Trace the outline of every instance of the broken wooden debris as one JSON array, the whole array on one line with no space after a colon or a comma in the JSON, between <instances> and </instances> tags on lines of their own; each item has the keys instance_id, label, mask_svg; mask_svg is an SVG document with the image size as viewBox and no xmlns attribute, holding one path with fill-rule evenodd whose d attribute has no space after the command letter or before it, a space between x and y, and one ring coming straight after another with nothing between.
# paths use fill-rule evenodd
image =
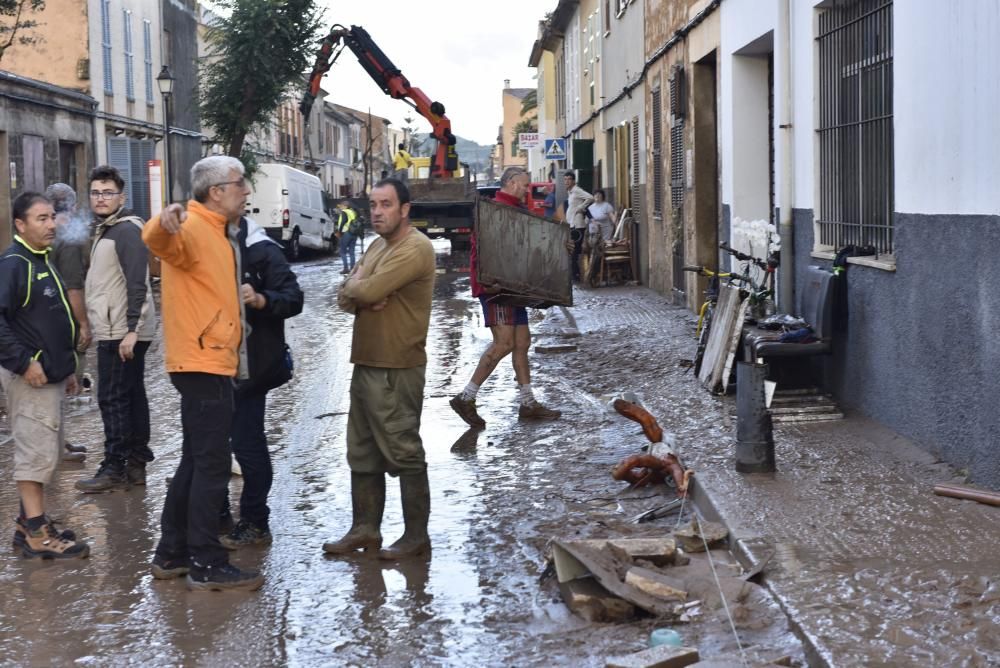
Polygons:
<instances>
[{"instance_id":1,"label":"broken wooden debris","mask_svg":"<svg viewBox=\"0 0 1000 668\"><path fill-rule=\"evenodd\" d=\"M621 550L630 560L643 560L658 566L667 566L673 564L676 556L676 544L673 538L669 537L662 538L646 538L598 539L579 541L583 544L598 548L608 545L615 550Z\"/></svg>"},{"instance_id":2,"label":"broken wooden debris","mask_svg":"<svg viewBox=\"0 0 1000 668\"><path fill-rule=\"evenodd\" d=\"M695 517L691 522L674 531L674 536L678 546L686 552L691 553L704 552L707 544L709 549L720 546L728 535L727 529L722 524L711 522L701 522Z\"/></svg>"},{"instance_id":3,"label":"broken wooden debris","mask_svg":"<svg viewBox=\"0 0 1000 668\"><path fill-rule=\"evenodd\" d=\"M590 622L615 622L631 620L636 614L635 606L621 598L611 594L592 578L580 578L559 584L563 599L569 609L574 613Z\"/></svg>"},{"instance_id":4,"label":"broken wooden debris","mask_svg":"<svg viewBox=\"0 0 1000 668\"><path fill-rule=\"evenodd\" d=\"M648 649L629 655L609 658L606 662L606 668L684 668L699 662L699 653L697 648L685 647L677 647L669 645L662 645Z\"/></svg>"},{"instance_id":5,"label":"broken wooden debris","mask_svg":"<svg viewBox=\"0 0 1000 668\"><path fill-rule=\"evenodd\" d=\"M666 620L678 619L683 611L681 602L661 599L623 581L629 569L633 565L622 547L611 548L607 546L608 541L553 541L553 555L556 565L557 577L560 583L592 575L602 587L612 594L621 598L648 612L662 617Z\"/></svg>"},{"instance_id":6,"label":"broken wooden debris","mask_svg":"<svg viewBox=\"0 0 1000 668\"><path fill-rule=\"evenodd\" d=\"M534 346L534 352L538 354L556 354L561 353L576 352L579 347L575 344L553 344L543 345L539 344Z\"/></svg>"},{"instance_id":7,"label":"broken wooden debris","mask_svg":"<svg viewBox=\"0 0 1000 668\"><path fill-rule=\"evenodd\" d=\"M687 595L683 581L671 577L650 569L637 566L633 566L627 572L624 579L625 583L633 586L651 595L667 600L675 600L686 603Z\"/></svg>"}]
</instances>

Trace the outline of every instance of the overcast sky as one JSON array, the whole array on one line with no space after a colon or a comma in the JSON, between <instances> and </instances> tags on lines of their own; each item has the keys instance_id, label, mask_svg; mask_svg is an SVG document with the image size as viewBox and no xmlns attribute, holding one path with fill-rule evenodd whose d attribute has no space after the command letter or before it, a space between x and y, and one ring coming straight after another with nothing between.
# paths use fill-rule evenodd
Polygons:
<instances>
[{"instance_id":1,"label":"overcast sky","mask_svg":"<svg viewBox=\"0 0 1000 668\"><path fill-rule=\"evenodd\" d=\"M502 118L501 93L505 79L511 79L511 87L535 87L534 70L527 65L539 20L556 6L558 0L506 0L499 4L482 0L319 0L327 8L325 18L329 24L358 25L366 29L377 44L414 87L420 88L431 100L443 103L455 134L482 144L494 144ZM402 129L404 116L411 114L419 132L429 131L430 125L403 102L387 97L361 67L350 50L346 49L324 80L323 87L330 95L327 100L361 110L371 109L372 113L390 119L395 127Z\"/></svg>"}]
</instances>

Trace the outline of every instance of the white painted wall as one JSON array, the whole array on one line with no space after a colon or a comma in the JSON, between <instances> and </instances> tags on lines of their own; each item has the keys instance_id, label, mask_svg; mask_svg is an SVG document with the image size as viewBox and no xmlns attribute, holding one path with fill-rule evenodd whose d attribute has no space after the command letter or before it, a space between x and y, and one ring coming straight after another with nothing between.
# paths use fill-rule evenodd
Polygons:
<instances>
[{"instance_id":1,"label":"white painted wall","mask_svg":"<svg viewBox=\"0 0 1000 668\"><path fill-rule=\"evenodd\" d=\"M731 156L732 166L732 198L728 201L732 206L732 219L740 218L747 220L769 219L770 203L767 62L766 58L754 56L735 56L730 59L732 70L732 95L729 101L733 116Z\"/></svg>"},{"instance_id":2,"label":"white painted wall","mask_svg":"<svg viewBox=\"0 0 1000 668\"><path fill-rule=\"evenodd\" d=\"M1000 0L976 0L972 2L942 3L931 0L910 0L894 2L894 85L895 179L896 211L931 214L1000 214L1000 40Z\"/></svg>"},{"instance_id":3,"label":"white painted wall","mask_svg":"<svg viewBox=\"0 0 1000 668\"><path fill-rule=\"evenodd\" d=\"M567 131L577 126L581 119L581 51L580 47L581 35L581 23L578 9L574 14L567 27L564 40L564 51L566 82L566 127Z\"/></svg>"},{"instance_id":4,"label":"white painted wall","mask_svg":"<svg viewBox=\"0 0 1000 668\"><path fill-rule=\"evenodd\" d=\"M721 155L722 201L727 204L734 204L734 115L740 108L739 98L735 97L733 74L733 54L766 33L775 29L777 21L777 2L782 0L727 0L720 5L720 53L719 65L720 87L719 111Z\"/></svg>"},{"instance_id":5,"label":"white painted wall","mask_svg":"<svg viewBox=\"0 0 1000 668\"><path fill-rule=\"evenodd\" d=\"M605 104L618 96L629 82L636 78L642 71L644 60L643 49L636 46L644 43L644 2L632 2L619 17L613 4L610 18L611 30L603 36L602 54L602 77ZM646 183L646 148L644 123L646 94L645 83L643 82L627 95L605 111L600 118L601 131L605 132L625 122L631 122L635 116L639 118L640 183Z\"/></svg>"},{"instance_id":6,"label":"white painted wall","mask_svg":"<svg viewBox=\"0 0 1000 668\"><path fill-rule=\"evenodd\" d=\"M814 3L794 0L790 3L791 21L792 83L793 164L795 169L793 191L793 208L812 209L814 205L816 169L815 159L817 142L815 131L817 125L816 108L816 89L815 80L817 56L815 40L816 11L813 7ZM776 82L776 93L781 90L782 82ZM778 179L779 202L782 181ZM776 54L775 68L779 65L780 57Z\"/></svg>"}]
</instances>

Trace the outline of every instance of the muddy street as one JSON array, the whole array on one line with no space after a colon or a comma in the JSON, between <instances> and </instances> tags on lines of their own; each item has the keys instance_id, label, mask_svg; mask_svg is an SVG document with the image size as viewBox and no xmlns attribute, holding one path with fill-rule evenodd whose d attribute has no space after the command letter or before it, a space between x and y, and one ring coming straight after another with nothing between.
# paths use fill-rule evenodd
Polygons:
<instances>
[{"instance_id":1,"label":"muddy street","mask_svg":"<svg viewBox=\"0 0 1000 668\"><path fill-rule=\"evenodd\" d=\"M538 397L565 412L558 422L519 423L511 364L504 362L479 396L486 431L468 430L446 403L466 382L490 336L468 291L468 257L436 241L438 274L428 348L429 360L422 428L432 488L432 559L392 565L366 558L334 559L323 556L321 543L341 535L350 527L349 473L344 456L350 363L351 318L335 308L339 264L322 255L294 265L306 297L306 310L286 327L296 360L296 378L269 395L268 434L276 472L270 499L273 546L236 552L234 563L263 570L267 584L257 593L190 593L181 580L155 582L147 570L158 533L167 477L173 473L180 451L179 399L162 369L161 349L153 346L147 369L157 459L149 466L148 487L88 496L73 489L75 480L93 473L100 461L101 422L95 399L72 402L68 438L91 448L85 465L63 465L49 498L53 517L88 540L90 559L57 563L20 559L7 548L0 561L0 652L18 665L80 664L85 665L482 665L603 665L604 657L643 649L655 624L652 619L616 624L591 624L568 612L553 581L538 584L550 538L665 534L677 524L677 516L644 525L626 524L626 518L671 498L666 490L626 492L607 475L611 466L640 443L635 426L607 412L600 394L629 388L599 387L592 372L595 364L639 364L638 360L597 359L531 354ZM774 603L763 602L741 640L797 656L802 653ZM684 630L688 640L722 652L737 648L722 619L709 618ZM390 482L383 531L388 543L403 532L397 484ZM562 327L555 312L533 312L537 343L552 338ZM13 484L0 486L0 515L13 519L18 509ZM9 470L11 448L0 448L0 469ZM241 484L237 476L230 487L235 504ZM575 377L576 363L592 371Z\"/></svg>"}]
</instances>

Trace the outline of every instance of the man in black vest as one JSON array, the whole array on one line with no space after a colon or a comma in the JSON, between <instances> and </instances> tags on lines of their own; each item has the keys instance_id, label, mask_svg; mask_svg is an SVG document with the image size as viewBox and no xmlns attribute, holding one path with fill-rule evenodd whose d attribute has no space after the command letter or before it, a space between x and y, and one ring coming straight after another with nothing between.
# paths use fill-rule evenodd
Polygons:
<instances>
[{"instance_id":1,"label":"man in black vest","mask_svg":"<svg viewBox=\"0 0 1000 668\"><path fill-rule=\"evenodd\" d=\"M44 513L44 487L51 482L59 462L63 445L63 395L76 392L78 326L67 300L65 287L47 257L56 234L55 215L51 202L40 193L26 191L13 201L13 215L16 234L12 245L0 257L0 382L5 394L14 447L14 477L22 505L15 526L14 543L26 558L82 558L89 555L89 547L69 531L59 532Z\"/></svg>"}]
</instances>

